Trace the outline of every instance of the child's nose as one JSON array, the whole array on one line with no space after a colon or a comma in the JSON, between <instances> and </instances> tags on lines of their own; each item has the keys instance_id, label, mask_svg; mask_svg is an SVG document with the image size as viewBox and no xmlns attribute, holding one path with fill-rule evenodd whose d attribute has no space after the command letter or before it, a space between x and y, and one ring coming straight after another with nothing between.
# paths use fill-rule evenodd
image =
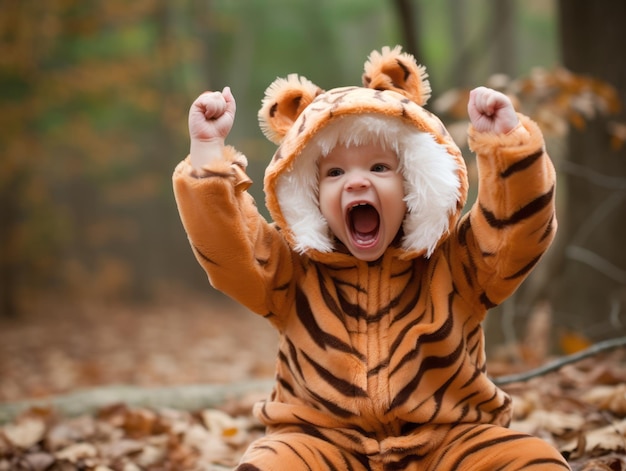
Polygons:
<instances>
[{"instance_id":1,"label":"child's nose","mask_svg":"<svg viewBox=\"0 0 626 471\"><path fill-rule=\"evenodd\" d=\"M360 174L355 174L350 176L346 182L345 189L348 191L354 191L363 190L369 188L371 184L370 180L364 176Z\"/></svg>"}]
</instances>

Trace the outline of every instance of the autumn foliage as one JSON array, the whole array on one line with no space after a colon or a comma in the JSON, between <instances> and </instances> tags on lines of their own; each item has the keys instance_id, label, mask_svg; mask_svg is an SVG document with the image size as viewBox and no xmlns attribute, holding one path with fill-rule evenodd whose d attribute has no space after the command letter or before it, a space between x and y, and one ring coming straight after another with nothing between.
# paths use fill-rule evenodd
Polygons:
<instances>
[{"instance_id":1,"label":"autumn foliage","mask_svg":"<svg viewBox=\"0 0 626 471\"><path fill-rule=\"evenodd\" d=\"M16 311L17 296L27 288L54 287L89 295L122 295L152 288L138 285L144 279L151 281L150 271L165 270L157 261L146 267L156 248L180 237L170 191L171 157L185 152L180 146L185 130L186 99L183 95L180 49L194 51L168 22L163 3L155 0L78 2L5 1L0 1L0 106L0 153L0 309L4 314ZM160 212L162 225L153 217ZM144 274L136 271L146 266Z\"/></svg>"}]
</instances>

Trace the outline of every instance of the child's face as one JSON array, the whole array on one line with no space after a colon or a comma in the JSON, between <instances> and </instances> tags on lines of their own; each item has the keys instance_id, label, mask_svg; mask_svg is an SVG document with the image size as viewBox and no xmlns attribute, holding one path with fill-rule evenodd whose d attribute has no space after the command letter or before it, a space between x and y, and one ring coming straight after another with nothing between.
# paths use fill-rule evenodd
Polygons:
<instances>
[{"instance_id":1,"label":"child's face","mask_svg":"<svg viewBox=\"0 0 626 471\"><path fill-rule=\"evenodd\" d=\"M319 160L319 202L321 211L334 235L347 247L351 254L361 260L374 261L380 257L395 238L402 224L406 211L404 192L403 177L398 171L399 162L395 153L376 144L348 147L337 146L326 156Z\"/></svg>"}]
</instances>

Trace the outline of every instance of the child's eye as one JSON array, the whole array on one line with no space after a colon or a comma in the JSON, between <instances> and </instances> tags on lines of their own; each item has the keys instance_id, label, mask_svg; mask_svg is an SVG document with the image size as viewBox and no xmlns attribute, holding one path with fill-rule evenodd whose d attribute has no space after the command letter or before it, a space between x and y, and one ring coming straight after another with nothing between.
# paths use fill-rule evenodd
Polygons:
<instances>
[{"instance_id":1,"label":"child's eye","mask_svg":"<svg viewBox=\"0 0 626 471\"><path fill-rule=\"evenodd\" d=\"M371 171L374 172L384 172L390 169L389 168L387 165L383 164L376 164L372 166Z\"/></svg>"},{"instance_id":2,"label":"child's eye","mask_svg":"<svg viewBox=\"0 0 626 471\"><path fill-rule=\"evenodd\" d=\"M327 175L329 177L336 177L341 175L344 173L342 169L338 168L332 168L328 170Z\"/></svg>"}]
</instances>

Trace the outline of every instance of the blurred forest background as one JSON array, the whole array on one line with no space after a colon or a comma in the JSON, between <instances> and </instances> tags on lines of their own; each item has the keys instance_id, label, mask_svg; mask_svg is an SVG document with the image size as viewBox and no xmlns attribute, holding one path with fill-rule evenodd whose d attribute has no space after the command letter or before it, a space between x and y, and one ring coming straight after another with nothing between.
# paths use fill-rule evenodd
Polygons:
<instances>
[{"instance_id":1,"label":"blurred forest background","mask_svg":"<svg viewBox=\"0 0 626 471\"><path fill-rule=\"evenodd\" d=\"M187 112L192 101L201 91L231 86L238 103L238 116L229 141L247 155L254 184L251 191L263 209L262 174L275 149L259 131L256 115L265 89L276 77L297 71L323 88L359 84L364 61L371 50L399 43L427 67L434 92L428 107L443 118L465 146L467 89L486 84L504 90L516 99L520 109L541 123L559 175L559 235L556 243L521 290L492 317L492 342L514 341L531 322L548 324L556 346L566 349L626 332L626 114L626 61L624 57L626 2L591 2L580 0L185 0L49 0L0 0L0 316L18 316L30 300L53 293L65 303L88 302L157 303L164 294L212 290L192 255L178 217L171 188L171 172L188 151ZM463 147L470 168L474 157Z\"/></svg>"}]
</instances>

